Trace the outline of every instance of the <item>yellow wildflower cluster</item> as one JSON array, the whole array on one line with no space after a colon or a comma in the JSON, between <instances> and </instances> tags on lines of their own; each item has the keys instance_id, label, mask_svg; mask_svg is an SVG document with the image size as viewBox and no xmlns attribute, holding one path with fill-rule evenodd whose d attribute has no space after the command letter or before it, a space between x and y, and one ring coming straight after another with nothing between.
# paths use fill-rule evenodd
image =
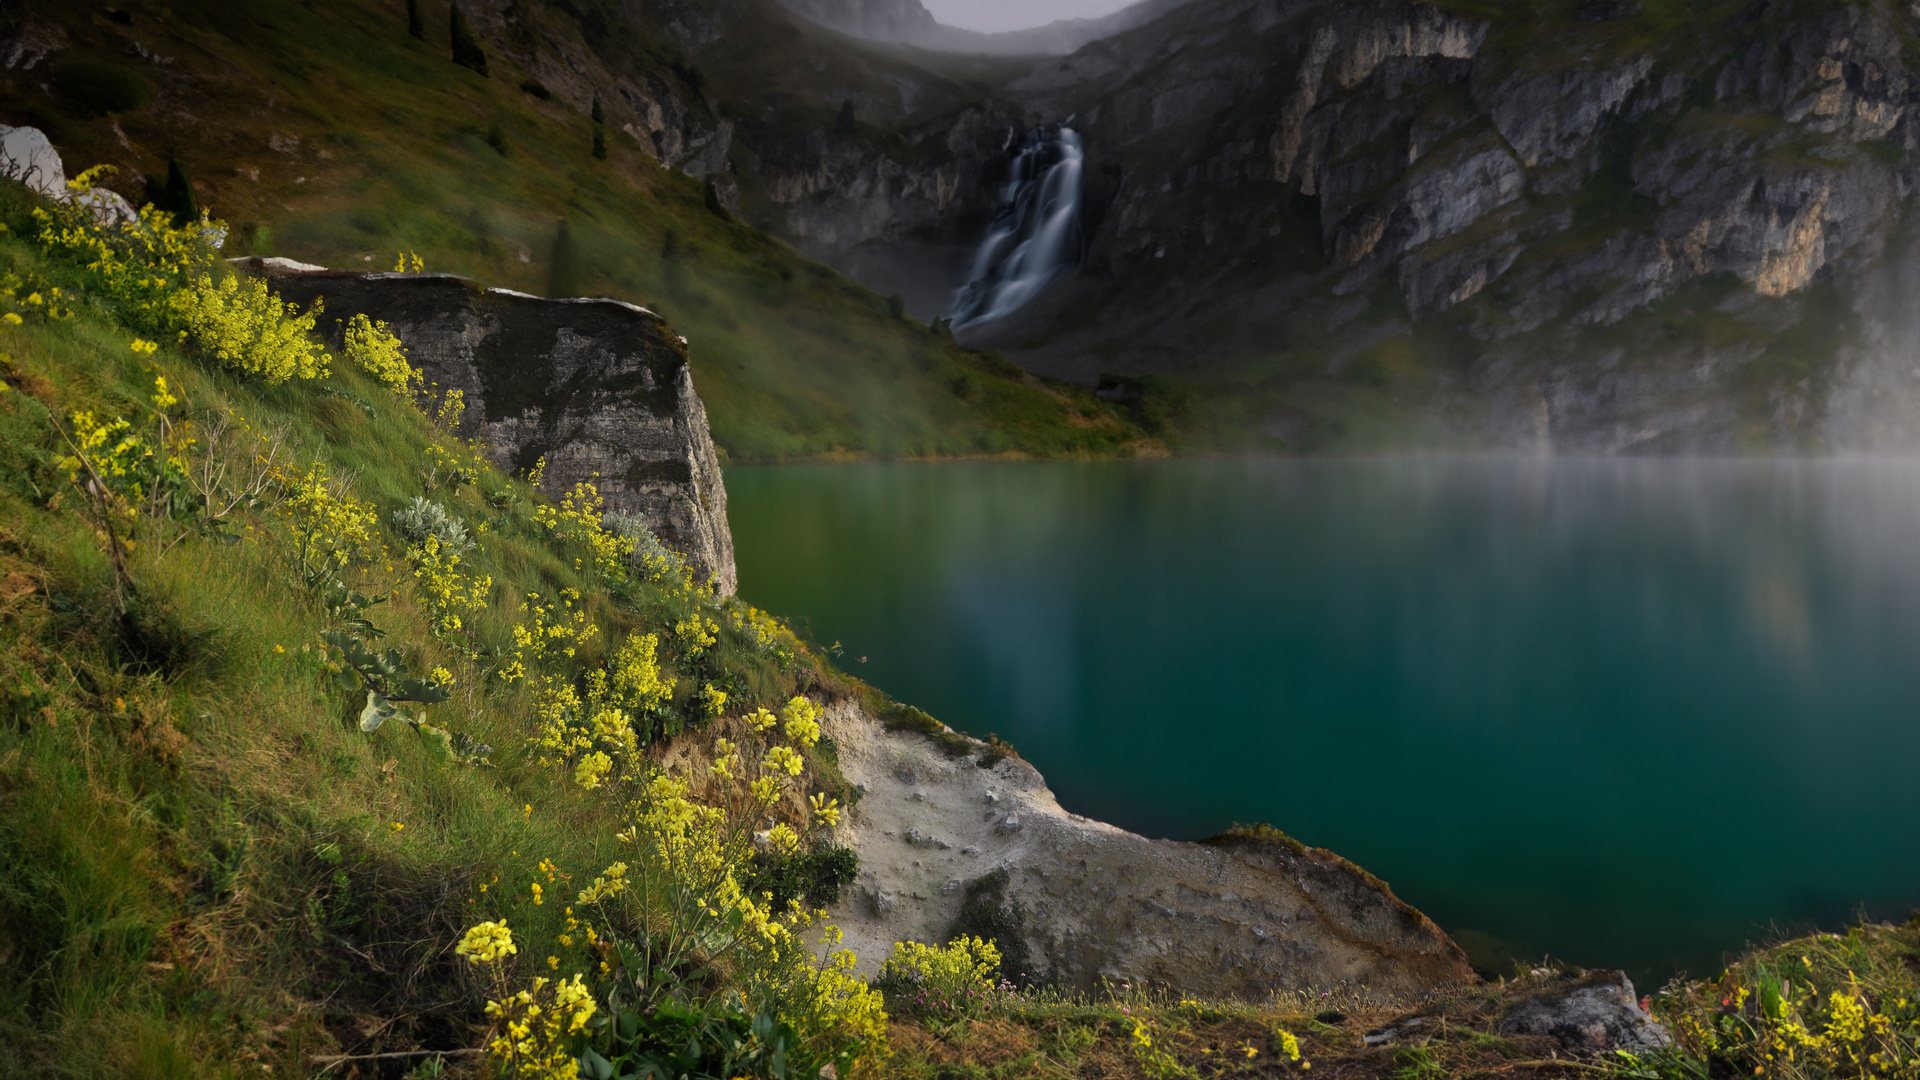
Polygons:
<instances>
[{"instance_id":1,"label":"yellow wildflower cluster","mask_svg":"<svg viewBox=\"0 0 1920 1080\"><path fill-rule=\"evenodd\" d=\"M404 345L389 330L387 322L370 320L366 314L358 313L347 322L344 331L344 351L348 360L396 393L408 396L423 382L423 375L407 361Z\"/></svg>"},{"instance_id":2,"label":"yellow wildflower cluster","mask_svg":"<svg viewBox=\"0 0 1920 1080\"><path fill-rule=\"evenodd\" d=\"M579 1074L573 1048L574 1038L584 1032L599 1008L593 994L577 973L570 979L535 978L528 988L488 1003L485 1011L494 1021L495 1034L486 1046L490 1057L501 1074L531 1080L576 1080Z\"/></svg>"},{"instance_id":3,"label":"yellow wildflower cluster","mask_svg":"<svg viewBox=\"0 0 1920 1080\"><path fill-rule=\"evenodd\" d=\"M718 641L719 626L714 620L695 613L677 622L673 629L674 636L679 643L683 654L690 660L697 658Z\"/></svg>"},{"instance_id":4,"label":"yellow wildflower cluster","mask_svg":"<svg viewBox=\"0 0 1920 1080\"><path fill-rule=\"evenodd\" d=\"M511 930L503 919L496 922L483 922L469 929L456 947L456 955L478 964L492 964L518 952L517 947L513 942Z\"/></svg>"},{"instance_id":5,"label":"yellow wildflower cluster","mask_svg":"<svg viewBox=\"0 0 1920 1080\"><path fill-rule=\"evenodd\" d=\"M501 668L501 678L507 682L531 678L543 671L556 671L575 656L577 649L598 633L598 627L591 622L577 590L562 589L555 600L547 600L537 593L529 593L520 608L529 617L512 628L513 652L510 661Z\"/></svg>"},{"instance_id":6,"label":"yellow wildflower cluster","mask_svg":"<svg viewBox=\"0 0 1920 1080\"><path fill-rule=\"evenodd\" d=\"M99 222L84 197L34 211L38 237L42 250L84 267L90 287L110 297L137 324L156 330L176 328L178 321L177 298L188 283L216 268L218 244L225 236L225 226L206 217L176 229L169 213L150 206L141 209L138 220L120 228ZM69 188L83 195L114 170L110 165L91 168L68 181Z\"/></svg>"},{"instance_id":7,"label":"yellow wildflower cluster","mask_svg":"<svg viewBox=\"0 0 1920 1080\"><path fill-rule=\"evenodd\" d=\"M912 941L897 942L881 970L881 978L899 987L895 1000L915 1011L943 1015L967 1015L990 1007L1002 993L999 983L1001 955L993 942L963 935L944 946L932 946Z\"/></svg>"},{"instance_id":8,"label":"yellow wildflower cluster","mask_svg":"<svg viewBox=\"0 0 1920 1080\"><path fill-rule=\"evenodd\" d=\"M317 462L301 475L281 474L279 478L286 497L279 507L295 538L295 562L304 584L313 589L333 580L355 562L373 557L380 548L376 540L378 517L373 508L352 495L346 481L329 476L325 464Z\"/></svg>"},{"instance_id":9,"label":"yellow wildflower cluster","mask_svg":"<svg viewBox=\"0 0 1920 1080\"><path fill-rule=\"evenodd\" d=\"M1815 949L1826 962L1817 968L1808 954L1797 958L1804 971L1795 972L1778 961L1753 965L1751 970L1726 972L1718 982L1690 984L1656 1008L1674 1031L1680 1053L1713 1062L1733 1062L1739 1071L1795 1077L1907 1080L1920 1079L1920 1009L1905 996L1884 993L1876 1006L1873 993L1850 968L1841 969L1826 948L1857 959L1864 955L1858 928L1848 938L1822 934ZM1834 988L1823 992L1815 987L1822 980Z\"/></svg>"},{"instance_id":10,"label":"yellow wildflower cluster","mask_svg":"<svg viewBox=\"0 0 1920 1080\"><path fill-rule=\"evenodd\" d=\"M624 580L637 542L608 529L603 522L604 500L593 483L581 480L563 497L558 505L535 506L534 519L547 529L554 538L563 542L579 542L586 547L591 568L609 580Z\"/></svg>"},{"instance_id":11,"label":"yellow wildflower cluster","mask_svg":"<svg viewBox=\"0 0 1920 1080\"><path fill-rule=\"evenodd\" d=\"M175 305L184 329L199 345L224 366L277 384L293 379L319 379L327 376L331 359L311 337L315 320L314 312L301 313L296 306L282 302L263 280L228 276L217 282L203 274L189 290L178 293Z\"/></svg>"},{"instance_id":12,"label":"yellow wildflower cluster","mask_svg":"<svg viewBox=\"0 0 1920 1080\"><path fill-rule=\"evenodd\" d=\"M458 551L444 546L438 537L429 535L419 545L408 549L407 556L413 570L417 595L429 615L431 633L442 641L451 641L459 637L465 628L463 615L484 609L488 605L493 580L488 574L475 577L464 575L459 568L463 558Z\"/></svg>"}]
</instances>

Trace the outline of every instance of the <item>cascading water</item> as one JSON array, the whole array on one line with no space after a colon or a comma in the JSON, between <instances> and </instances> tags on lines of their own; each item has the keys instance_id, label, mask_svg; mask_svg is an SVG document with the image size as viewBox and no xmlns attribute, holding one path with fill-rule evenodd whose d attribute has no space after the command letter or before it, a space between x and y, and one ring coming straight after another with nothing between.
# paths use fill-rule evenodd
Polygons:
<instances>
[{"instance_id":1,"label":"cascading water","mask_svg":"<svg viewBox=\"0 0 1920 1080\"><path fill-rule=\"evenodd\" d=\"M950 314L954 330L1005 317L1028 303L1064 271L1079 263L1082 245L1081 210L1083 187L1081 141L1067 122L1055 128L1030 130L1013 162L1005 200L973 262L969 282L958 291Z\"/></svg>"}]
</instances>

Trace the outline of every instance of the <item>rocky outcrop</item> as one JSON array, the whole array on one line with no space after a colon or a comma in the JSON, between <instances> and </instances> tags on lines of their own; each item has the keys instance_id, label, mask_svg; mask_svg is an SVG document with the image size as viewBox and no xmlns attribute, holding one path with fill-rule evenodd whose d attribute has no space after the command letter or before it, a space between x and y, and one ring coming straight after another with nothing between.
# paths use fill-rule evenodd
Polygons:
<instances>
[{"instance_id":1,"label":"rocky outcrop","mask_svg":"<svg viewBox=\"0 0 1920 1080\"><path fill-rule=\"evenodd\" d=\"M1569 986L1557 987L1524 1000L1512 1007L1496 1026L1500 1034L1510 1036L1550 1036L1557 1040L1563 1049L1576 1055L1595 1056L1622 1051L1641 1054L1672 1044L1671 1034L1648 1013L1635 996L1633 985L1620 970L1592 972Z\"/></svg>"},{"instance_id":2,"label":"rocky outcrop","mask_svg":"<svg viewBox=\"0 0 1920 1080\"><path fill-rule=\"evenodd\" d=\"M835 743L840 771L863 793L833 835L859 854L859 877L832 915L869 974L900 939L943 942L955 931L1000 927L1003 951L1025 959L1008 974L1092 991L1103 979L1142 982L1194 993L1249 996L1345 983L1395 991L1424 991L1474 978L1462 952L1446 935L1377 880L1331 854L1275 839L1241 838L1210 844L1152 840L1064 811L1032 765L948 730L890 730L849 701L829 706L824 728Z\"/></svg>"},{"instance_id":3,"label":"rocky outcrop","mask_svg":"<svg viewBox=\"0 0 1920 1080\"><path fill-rule=\"evenodd\" d=\"M481 442L500 469L524 473L545 459L542 490L556 499L582 481L595 483L609 510L638 514L663 542L682 554L701 579L713 579L724 594L734 593L737 579L722 476L703 405L693 386L686 343L651 311L619 301L598 299L546 299L494 288L455 275L304 271L254 261L285 299L304 306L324 301L324 323L338 346L341 320L361 313L387 323L437 392L461 390L466 408L458 433Z\"/></svg>"}]
</instances>

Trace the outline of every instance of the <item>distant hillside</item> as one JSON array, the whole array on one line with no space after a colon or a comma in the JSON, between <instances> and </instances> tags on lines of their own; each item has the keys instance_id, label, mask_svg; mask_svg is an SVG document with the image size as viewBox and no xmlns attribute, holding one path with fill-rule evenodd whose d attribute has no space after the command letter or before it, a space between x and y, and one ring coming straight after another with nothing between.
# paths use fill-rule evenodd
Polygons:
<instances>
[{"instance_id":1,"label":"distant hillside","mask_svg":"<svg viewBox=\"0 0 1920 1080\"><path fill-rule=\"evenodd\" d=\"M1190 445L1291 452L1439 448L1568 453L1920 450L1920 334L1909 299L1920 276L1913 193L1920 181L1918 9L1881 0L1398 2L1213 0L1188 5L987 86L961 107L928 99L899 121L863 112L880 130L863 139L739 132L761 151L763 185L786 196L768 209L768 225L864 281L910 281L928 314L961 282L1007 173L1010 134L1073 117L1085 148L1085 250L1079 271L1013 317L961 334L1032 369L1091 385L1102 376L1177 378L1193 401L1181 423ZM756 100L742 85L727 100Z\"/></svg>"},{"instance_id":2,"label":"distant hillside","mask_svg":"<svg viewBox=\"0 0 1920 1080\"><path fill-rule=\"evenodd\" d=\"M736 119L719 103L688 43L713 44L714 23L699 4L667 8L641 23L613 4L462 6L486 72L454 63L447 6L421 3L421 37L410 36L407 6L396 1L219 3L187 0L98 10L34 1L0 11L0 122L41 127L75 170L100 162L119 169L106 183L138 202L163 191L172 163L181 165L200 204L235 226L227 255L279 255L338 268L391 268L400 250L419 254L427 266L538 294L611 295L661 311L690 339L693 367L722 452L739 461L829 455L899 457L1010 453L1041 455L1128 453L1149 446L1128 416L1078 389L1047 383L954 344L879 295L796 253L743 220L731 160ZM754 8L756 36L801 44L811 32L769 2Z\"/></svg>"}]
</instances>

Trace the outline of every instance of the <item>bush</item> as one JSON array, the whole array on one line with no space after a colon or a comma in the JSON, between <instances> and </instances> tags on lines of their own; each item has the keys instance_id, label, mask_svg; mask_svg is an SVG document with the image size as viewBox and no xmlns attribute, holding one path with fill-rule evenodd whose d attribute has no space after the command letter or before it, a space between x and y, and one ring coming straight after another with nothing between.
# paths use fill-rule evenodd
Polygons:
<instances>
[{"instance_id":1,"label":"bush","mask_svg":"<svg viewBox=\"0 0 1920 1080\"><path fill-rule=\"evenodd\" d=\"M801 900L810 908L828 908L838 903L842 887L852 883L857 875L858 857L849 847L821 846L810 851L785 855L766 853L756 856L748 868L749 876L744 884L749 895L771 894L771 905L783 911L792 901Z\"/></svg>"},{"instance_id":2,"label":"bush","mask_svg":"<svg viewBox=\"0 0 1920 1080\"><path fill-rule=\"evenodd\" d=\"M966 1016L987 1008L1011 993L1012 985L999 980L1000 956L993 943L965 935L940 948L911 941L898 942L882 968L879 984L886 992L889 1006L897 1011L949 1016Z\"/></svg>"},{"instance_id":3,"label":"bush","mask_svg":"<svg viewBox=\"0 0 1920 1080\"><path fill-rule=\"evenodd\" d=\"M64 96L90 113L101 114L128 112L144 106L153 98L151 88L136 72L120 66L107 64L80 63L64 66L53 74L53 86Z\"/></svg>"},{"instance_id":4,"label":"bush","mask_svg":"<svg viewBox=\"0 0 1920 1080\"><path fill-rule=\"evenodd\" d=\"M178 305L182 320L192 338L222 365L239 372L263 377L269 384L283 383L293 378L314 379L327 377L331 358L310 336L314 328L314 312L300 313L295 305L283 303L263 280L228 277L216 284L204 274L189 292L178 295Z\"/></svg>"},{"instance_id":5,"label":"bush","mask_svg":"<svg viewBox=\"0 0 1920 1080\"><path fill-rule=\"evenodd\" d=\"M408 363L402 343L389 330L386 321L375 322L363 313L358 313L348 323L344 332L345 354L350 361L396 393L407 394L423 382L423 375Z\"/></svg>"},{"instance_id":6,"label":"bush","mask_svg":"<svg viewBox=\"0 0 1920 1080\"><path fill-rule=\"evenodd\" d=\"M456 64L469 68L484 77L488 75L488 65L486 56L479 44L463 11L457 5L451 8L450 27L452 61Z\"/></svg>"}]
</instances>

